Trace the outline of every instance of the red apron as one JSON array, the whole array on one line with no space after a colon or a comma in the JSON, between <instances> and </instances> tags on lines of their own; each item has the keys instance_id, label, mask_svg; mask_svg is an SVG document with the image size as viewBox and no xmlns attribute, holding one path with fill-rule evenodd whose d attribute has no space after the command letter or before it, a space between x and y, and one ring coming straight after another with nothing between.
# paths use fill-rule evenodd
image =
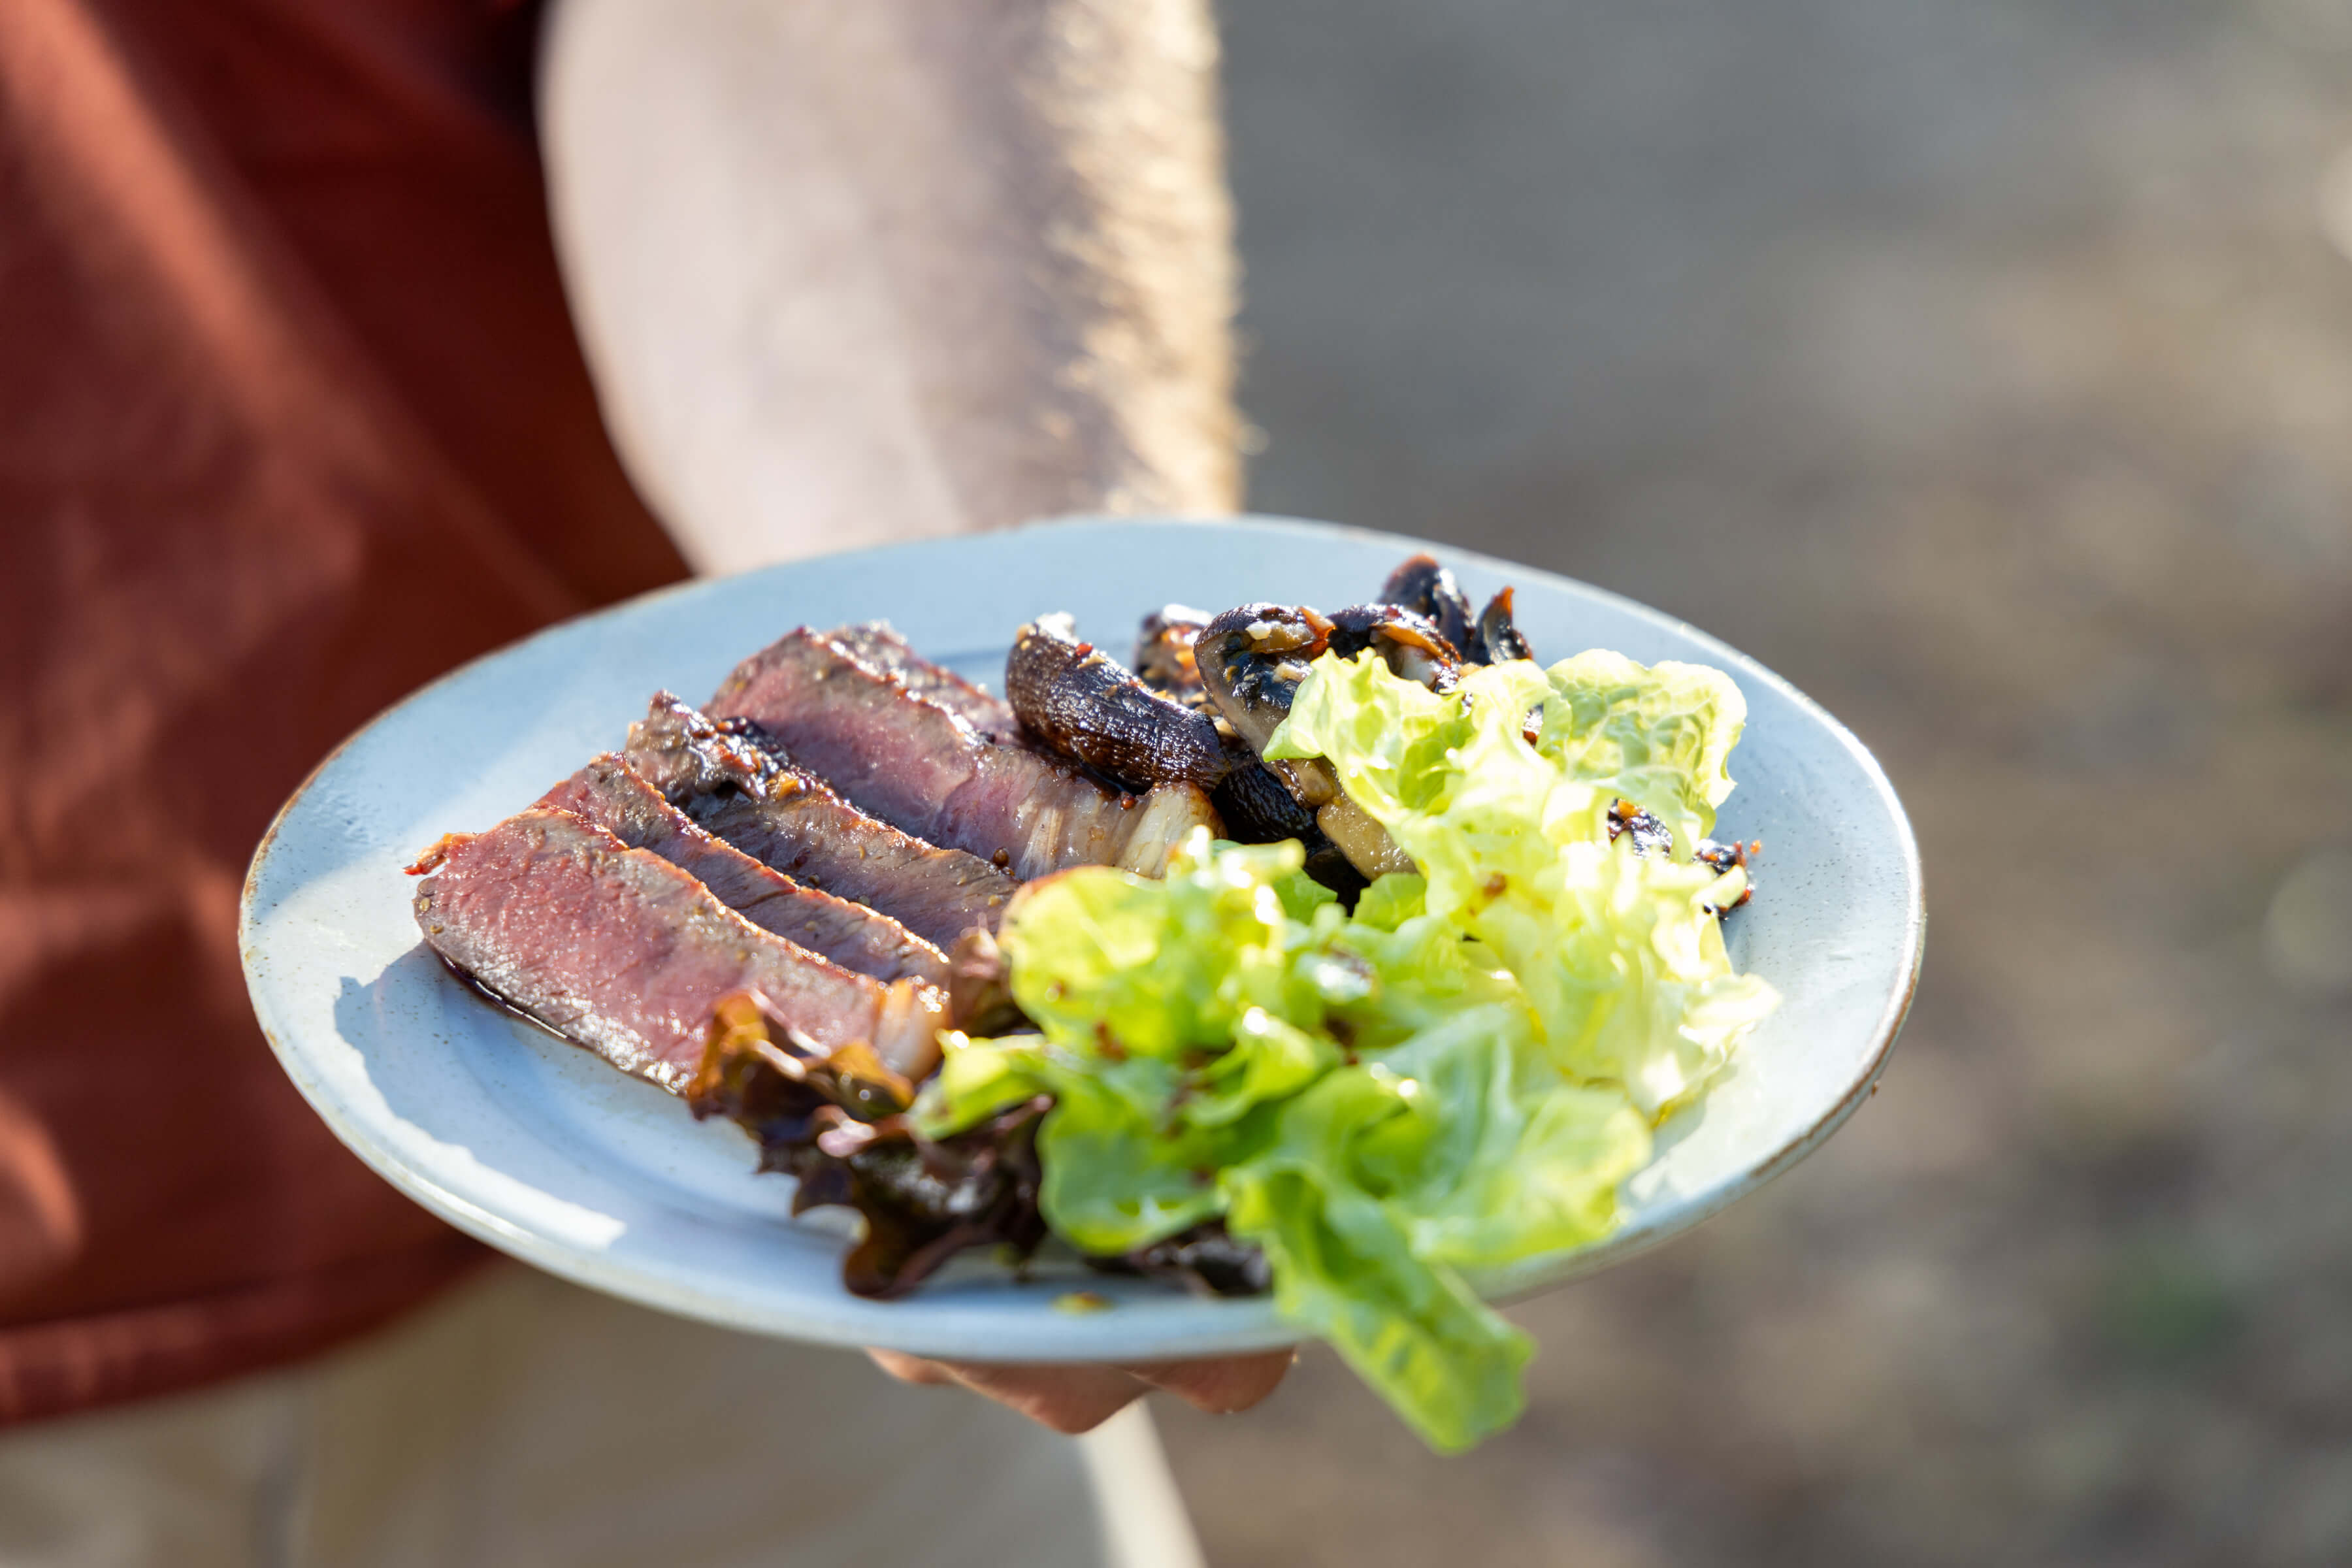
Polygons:
<instances>
[{"instance_id":1,"label":"red apron","mask_svg":"<svg viewBox=\"0 0 2352 1568\"><path fill-rule=\"evenodd\" d=\"M304 1107L259 1038L238 972L234 910L247 860L276 806L338 740L418 683L551 620L678 577L682 563L628 487L604 438L558 285L529 115L533 13L475 0L10 0L0 5L0 1424L180 1389L316 1352L417 1303L478 1262L481 1254L364 1170Z\"/></svg>"}]
</instances>

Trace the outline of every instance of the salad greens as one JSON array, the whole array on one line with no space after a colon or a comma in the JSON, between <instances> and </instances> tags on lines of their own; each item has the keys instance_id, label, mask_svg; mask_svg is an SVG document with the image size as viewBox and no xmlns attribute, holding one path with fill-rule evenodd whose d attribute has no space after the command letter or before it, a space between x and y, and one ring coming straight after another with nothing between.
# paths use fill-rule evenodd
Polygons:
<instances>
[{"instance_id":1,"label":"salad greens","mask_svg":"<svg viewBox=\"0 0 2352 1568\"><path fill-rule=\"evenodd\" d=\"M1708 668L1667 662L1647 668L1612 653L1591 651L1543 669L1526 660L1466 669L1455 691L1442 695L1393 675L1374 658L1318 660L1298 690L1290 717L1266 751L1269 757L1327 756L1349 795L1384 826L1426 876L1428 908L1486 946L1523 987L1559 1069L1579 1079L1614 1081L1652 1119L1699 1088L1723 1063L1736 1040L1778 1001L1769 984L1732 973L1710 905L1726 908L1744 889L1744 869L1721 879L1693 854L1733 786L1725 766L1745 720L1745 701L1728 678ZM1620 797L1654 815L1674 834L1673 857L1635 856L1610 839L1609 808Z\"/></svg>"},{"instance_id":2,"label":"salad greens","mask_svg":"<svg viewBox=\"0 0 2352 1568\"><path fill-rule=\"evenodd\" d=\"M1279 1310L1327 1338L1434 1448L1460 1451L1517 1418L1531 1341L1479 1300L1465 1273L1593 1242L1615 1225L1617 1185L1647 1161L1657 1117L1700 1088L1777 997L1764 982L1732 972L1713 910L1738 897L1742 870L1718 875L1690 853L1732 784L1724 768L1745 714L1738 689L1715 670L1590 653L1544 669L1526 661L1470 669L1443 695L1392 674L1377 658L1317 659L1266 755L1328 758L1349 797L1385 826L1423 873L1380 878L1349 912L1303 872L1299 844L1236 847L1196 832L1160 881L1090 867L1025 883L1009 907L1000 937L1015 997L1040 1032L990 1040L955 1037L916 1110L927 1132L940 1137L1043 1092L1055 1098L1038 1133L1042 1213L1054 1230L1089 1253L1124 1254L1213 1218L1267 1255ZM1637 855L1632 833L1611 841L1609 810L1623 798L1674 829L1674 853Z\"/></svg>"}]
</instances>

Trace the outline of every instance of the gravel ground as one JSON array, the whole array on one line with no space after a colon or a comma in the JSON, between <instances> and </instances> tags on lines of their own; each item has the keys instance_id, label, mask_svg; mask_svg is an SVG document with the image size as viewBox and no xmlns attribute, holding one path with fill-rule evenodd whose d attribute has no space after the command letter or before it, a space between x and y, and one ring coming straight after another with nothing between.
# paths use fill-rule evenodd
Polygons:
<instances>
[{"instance_id":1,"label":"gravel ground","mask_svg":"<svg viewBox=\"0 0 2352 1568\"><path fill-rule=\"evenodd\" d=\"M1881 1092L1827 1149L1772 1188L1665 1250L1519 1310L1542 1342L1526 1420L1466 1459L1432 1458L1325 1352L1252 1418L1161 1417L1181 1479L1218 1564L2336 1563L2352 1561L2352 12L2347 1L1558 0L1248 0L1227 7L1228 86L1254 343L1244 403L1268 438L1252 478L1256 507L1446 538L1630 592L1723 634L1827 703L1878 751L1916 816L1934 926L1923 990Z\"/></svg>"}]
</instances>

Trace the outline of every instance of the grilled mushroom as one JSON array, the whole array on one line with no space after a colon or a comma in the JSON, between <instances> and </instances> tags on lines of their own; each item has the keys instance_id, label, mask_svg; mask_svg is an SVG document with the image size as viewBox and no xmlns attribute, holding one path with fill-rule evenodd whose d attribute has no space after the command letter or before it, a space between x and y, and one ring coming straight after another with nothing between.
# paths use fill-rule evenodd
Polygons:
<instances>
[{"instance_id":1,"label":"grilled mushroom","mask_svg":"<svg viewBox=\"0 0 2352 1568\"><path fill-rule=\"evenodd\" d=\"M1237 761L1210 717L1150 689L1123 665L1077 636L1069 615L1044 616L1019 629L1006 660L1006 696L1024 726L1066 755L1139 792L1165 782L1213 786L1234 769Z\"/></svg>"},{"instance_id":2,"label":"grilled mushroom","mask_svg":"<svg viewBox=\"0 0 2352 1568\"><path fill-rule=\"evenodd\" d=\"M1242 605L1214 617L1195 641L1195 658L1203 686L1218 710L1243 742L1260 756L1285 718L1310 662L1327 648L1333 625L1311 608L1259 603ZM1267 762L1267 765L1300 804L1316 809L1339 795L1338 781L1327 763L1314 760Z\"/></svg>"},{"instance_id":3,"label":"grilled mushroom","mask_svg":"<svg viewBox=\"0 0 2352 1568\"><path fill-rule=\"evenodd\" d=\"M1513 622L1513 590L1507 587L1497 593L1474 619L1469 602L1451 573L1428 554L1417 554L1398 566L1381 589L1380 601L1412 612L1430 622L1440 637L1456 650L1461 664L1484 665L1534 657L1528 644Z\"/></svg>"},{"instance_id":4,"label":"grilled mushroom","mask_svg":"<svg viewBox=\"0 0 2352 1568\"><path fill-rule=\"evenodd\" d=\"M1473 619L1471 605L1450 571L1427 553L1414 555L1399 565L1383 584L1379 596L1381 602L1397 605L1428 619L1444 640L1465 657L1471 656L1477 628ZM1470 662L1484 662L1472 656Z\"/></svg>"},{"instance_id":5,"label":"grilled mushroom","mask_svg":"<svg viewBox=\"0 0 2352 1568\"><path fill-rule=\"evenodd\" d=\"M1516 626L1513 617L1514 589L1507 586L1497 593L1480 615L1476 629L1477 637L1481 647L1479 662L1493 664L1516 659L1532 659L1534 656L1530 645Z\"/></svg>"},{"instance_id":6,"label":"grilled mushroom","mask_svg":"<svg viewBox=\"0 0 2352 1568\"><path fill-rule=\"evenodd\" d=\"M1173 602L1147 616L1140 626L1131 663L1138 677L1149 687L1190 707L1207 703L1193 652L1195 641L1211 618L1210 614Z\"/></svg>"},{"instance_id":7,"label":"grilled mushroom","mask_svg":"<svg viewBox=\"0 0 2352 1568\"><path fill-rule=\"evenodd\" d=\"M1247 759L1212 791L1211 799L1232 838L1242 843L1272 843L1293 837L1306 841L1311 853L1320 840L1313 813L1295 798L1266 765L1254 758Z\"/></svg>"},{"instance_id":8,"label":"grilled mushroom","mask_svg":"<svg viewBox=\"0 0 2352 1568\"><path fill-rule=\"evenodd\" d=\"M1241 605L1214 618L1195 640L1195 657L1205 689L1236 733L1261 755L1287 712L1309 662L1342 637L1360 637L1362 646L1411 650L1435 668L1433 650L1420 646L1427 632L1409 627L1410 637L1390 635L1400 624L1375 614L1359 618L1358 630L1342 633L1333 622L1309 608L1261 604ZM1300 805L1314 810L1318 827L1359 871L1368 877L1412 868L1381 826L1343 795L1328 762L1314 759L1265 760L1267 766Z\"/></svg>"},{"instance_id":9,"label":"grilled mushroom","mask_svg":"<svg viewBox=\"0 0 2352 1568\"><path fill-rule=\"evenodd\" d=\"M1369 650L1377 652L1394 673L1440 692L1450 690L1458 681L1463 657L1429 618L1392 603L1359 605L1338 612L1331 619L1330 649L1347 658Z\"/></svg>"}]
</instances>

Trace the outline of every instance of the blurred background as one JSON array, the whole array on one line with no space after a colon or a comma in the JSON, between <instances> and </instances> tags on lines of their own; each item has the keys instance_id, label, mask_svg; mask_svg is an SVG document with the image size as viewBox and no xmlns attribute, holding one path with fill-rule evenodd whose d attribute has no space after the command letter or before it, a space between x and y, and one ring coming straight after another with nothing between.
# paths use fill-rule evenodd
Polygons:
<instances>
[{"instance_id":1,"label":"blurred background","mask_svg":"<svg viewBox=\"0 0 2352 1568\"><path fill-rule=\"evenodd\" d=\"M1542 1342L1526 1420L1466 1459L1433 1459L1325 1352L1245 1421L1162 1409L1162 1430L1215 1563L2312 1563L2352 1562L2352 6L2342 0L1977 0L1252 1L1223 8L1234 178L1244 223L1253 507L1433 536L1598 582L1695 620L1771 665L1843 717L1881 756L1915 816L1926 858L1933 937L1917 1005L1878 1095L1821 1154L1690 1237L1517 1312Z\"/></svg>"}]
</instances>

